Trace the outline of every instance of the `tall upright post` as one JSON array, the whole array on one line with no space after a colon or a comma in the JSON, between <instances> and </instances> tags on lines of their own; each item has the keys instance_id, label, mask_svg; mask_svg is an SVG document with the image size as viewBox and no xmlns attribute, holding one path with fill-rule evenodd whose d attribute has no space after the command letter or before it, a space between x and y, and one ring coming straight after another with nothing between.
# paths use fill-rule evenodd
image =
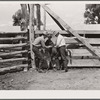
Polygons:
<instances>
[{"instance_id":1,"label":"tall upright post","mask_svg":"<svg viewBox=\"0 0 100 100\"><path fill-rule=\"evenodd\" d=\"M34 26L34 18L35 20L34 15L34 4L30 4L29 7L30 5L30 14L29 27L29 36L30 46L30 50L31 54L30 52L31 56L31 64L32 68L35 68L35 62L34 53L32 49L32 44L34 40L34 33L35 35Z\"/></svg>"},{"instance_id":2,"label":"tall upright post","mask_svg":"<svg viewBox=\"0 0 100 100\"><path fill-rule=\"evenodd\" d=\"M25 4L21 4L22 16L23 20L25 21L24 30L27 30L28 26L28 16L27 5Z\"/></svg>"},{"instance_id":3,"label":"tall upright post","mask_svg":"<svg viewBox=\"0 0 100 100\"><path fill-rule=\"evenodd\" d=\"M46 11L44 9L44 21L43 30L46 30Z\"/></svg>"},{"instance_id":4,"label":"tall upright post","mask_svg":"<svg viewBox=\"0 0 100 100\"><path fill-rule=\"evenodd\" d=\"M27 5L25 4L21 4L22 16L25 20L26 19L27 9Z\"/></svg>"},{"instance_id":5,"label":"tall upright post","mask_svg":"<svg viewBox=\"0 0 100 100\"><path fill-rule=\"evenodd\" d=\"M37 24L36 22L37 26L37 30L40 30L41 28L41 18L40 5L39 4L35 4L36 6L36 15L37 19L36 17Z\"/></svg>"},{"instance_id":6,"label":"tall upright post","mask_svg":"<svg viewBox=\"0 0 100 100\"><path fill-rule=\"evenodd\" d=\"M27 30L28 26L27 20L28 22L28 18L27 15L28 17L27 12L27 5L25 4L21 4L22 16L23 20L25 20L24 29ZM24 53L23 52L22 57L26 57L27 58L28 57L28 53ZM25 47L22 47L22 50L27 50L28 49L26 45ZM22 40L22 43L27 43L28 40ZM23 61L22 64L27 64L27 61ZM29 68L24 68L24 71L27 71L28 69ZM23 37L27 36L28 32L27 34L23 34Z\"/></svg>"},{"instance_id":7,"label":"tall upright post","mask_svg":"<svg viewBox=\"0 0 100 100\"><path fill-rule=\"evenodd\" d=\"M44 16L43 21L44 19L43 23L44 21L43 26L43 30L46 30L46 11L44 9ZM45 5L49 5L47 2Z\"/></svg>"}]
</instances>

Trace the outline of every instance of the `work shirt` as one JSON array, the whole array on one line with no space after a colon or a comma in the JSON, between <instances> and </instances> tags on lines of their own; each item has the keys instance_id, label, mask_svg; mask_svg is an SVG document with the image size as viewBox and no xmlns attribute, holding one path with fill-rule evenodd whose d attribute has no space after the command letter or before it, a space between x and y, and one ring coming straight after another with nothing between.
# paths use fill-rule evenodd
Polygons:
<instances>
[{"instance_id":1,"label":"work shirt","mask_svg":"<svg viewBox=\"0 0 100 100\"><path fill-rule=\"evenodd\" d=\"M59 34L56 41L56 46L58 47L65 46L66 45L65 40L63 36Z\"/></svg>"},{"instance_id":2,"label":"work shirt","mask_svg":"<svg viewBox=\"0 0 100 100\"><path fill-rule=\"evenodd\" d=\"M45 40L43 36L39 36L41 37L37 37L32 44L37 47L45 47Z\"/></svg>"}]
</instances>

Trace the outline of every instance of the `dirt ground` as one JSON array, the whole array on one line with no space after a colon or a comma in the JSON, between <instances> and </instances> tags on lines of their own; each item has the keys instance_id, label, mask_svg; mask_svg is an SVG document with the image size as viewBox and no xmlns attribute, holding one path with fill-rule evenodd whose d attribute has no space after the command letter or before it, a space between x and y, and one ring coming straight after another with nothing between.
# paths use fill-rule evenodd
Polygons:
<instances>
[{"instance_id":1,"label":"dirt ground","mask_svg":"<svg viewBox=\"0 0 100 100\"><path fill-rule=\"evenodd\" d=\"M37 71L33 70L32 69L27 72L21 71L20 72L8 73L4 75L0 75L0 89L3 90L99 90L100 88L100 69L98 68L72 68L70 69L69 70L69 71L65 73L62 69L62 71L58 71L50 70L45 73L38 73Z\"/></svg>"}]
</instances>

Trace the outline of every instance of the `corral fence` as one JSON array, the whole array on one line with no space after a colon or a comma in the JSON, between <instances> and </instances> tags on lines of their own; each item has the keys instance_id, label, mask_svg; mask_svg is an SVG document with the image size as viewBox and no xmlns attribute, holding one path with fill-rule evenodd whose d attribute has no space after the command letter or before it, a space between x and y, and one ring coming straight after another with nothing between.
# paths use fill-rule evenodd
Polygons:
<instances>
[{"instance_id":1,"label":"corral fence","mask_svg":"<svg viewBox=\"0 0 100 100\"><path fill-rule=\"evenodd\" d=\"M25 32L0 32L0 73L5 73L11 71L21 70L28 69L32 67L30 63L30 53L29 36L29 31ZM72 45L72 47L68 49L71 51L72 55L72 63L71 65L69 62L68 67L100 67L100 62L98 58L90 53L87 49L80 41L78 43L76 38L73 36L69 35L69 32L63 31L56 31L65 36L66 44L67 45ZM94 49L100 52L100 31L90 31L78 30L77 33L79 33L80 36L92 45ZM34 31L35 35L41 34L44 31L40 31ZM53 34L53 31L51 31L47 30L48 34ZM76 48L75 45L76 45L80 46Z\"/></svg>"},{"instance_id":2,"label":"corral fence","mask_svg":"<svg viewBox=\"0 0 100 100\"><path fill-rule=\"evenodd\" d=\"M29 55L28 57L29 53L29 42L28 44L29 39L28 34L30 32L26 31L28 32L0 32L0 73L2 73L3 71L3 73L16 70L16 69L20 70L24 68L28 68L29 65L27 64L29 63L28 59Z\"/></svg>"}]
</instances>

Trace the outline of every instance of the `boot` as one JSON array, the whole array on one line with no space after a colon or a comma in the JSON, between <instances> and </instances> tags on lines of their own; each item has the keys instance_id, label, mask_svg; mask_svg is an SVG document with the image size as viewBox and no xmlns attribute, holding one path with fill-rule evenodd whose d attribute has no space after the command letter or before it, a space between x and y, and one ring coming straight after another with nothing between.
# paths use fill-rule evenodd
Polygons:
<instances>
[{"instance_id":1,"label":"boot","mask_svg":"<svg viewBox=\"0 0 100 100\"><path fill-rule=\"evenodd\" d=\"M40 73L44 73L47 72L41 69L39 69L38 72Z\"/></svg>"},{"instance_id":2,"label":"boot","mask_svg":"<svg viewBox=\"0 0 100 100\"><path fill-rule=\"evenodd\" d=\"M66 65L68 65L66 61L64 63L63 61L65 72L68 72L68 66Z\"/></svg>"},{"instance_id":3,"label":"boot","mask_svg":"<svg viewBox=\"0 0 100 100\"><path fill-rule=\"evenodd\" d=\"M65 72L68 72L68 68L65 68Z\"/></svg>"}]
</instances>

